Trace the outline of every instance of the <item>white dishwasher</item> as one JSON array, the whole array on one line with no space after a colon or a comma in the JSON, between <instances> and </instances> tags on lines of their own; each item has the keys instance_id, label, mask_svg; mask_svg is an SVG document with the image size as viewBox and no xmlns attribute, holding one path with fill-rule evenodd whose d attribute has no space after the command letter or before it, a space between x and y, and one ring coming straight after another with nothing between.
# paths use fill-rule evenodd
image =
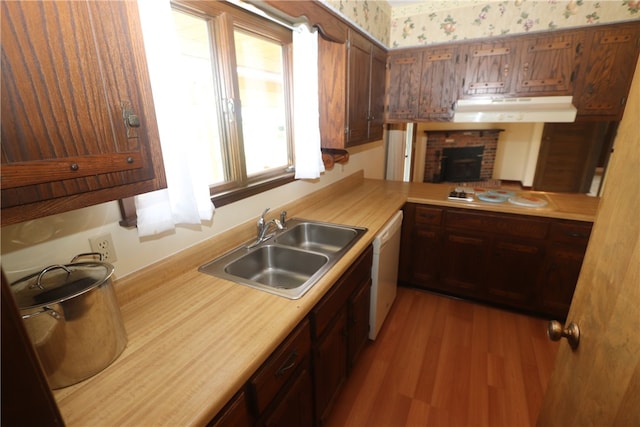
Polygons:
<instances>
[{"instance_id":1,"label":"white dishwasher","mask_svg":"<svg viewBox=\"0 0 640 427\"><path fill-rule=\"evenodd\" d=\"M370 305L369 338L374 341L396 297L401 229L403 215L402 211L398 211L385 225L373 241L373 249L372 282Z\"/></svg>"}]
</instances>

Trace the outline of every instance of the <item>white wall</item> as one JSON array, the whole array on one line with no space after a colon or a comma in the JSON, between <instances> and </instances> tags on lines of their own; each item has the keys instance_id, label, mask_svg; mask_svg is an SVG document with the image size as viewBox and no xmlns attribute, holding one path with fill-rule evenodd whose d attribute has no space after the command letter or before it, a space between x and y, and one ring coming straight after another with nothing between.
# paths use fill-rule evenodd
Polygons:
<instances>
[{"instance_id":1,"label":"white wall","mask_svg":"<svg viewBox=\"0 0 640 427\"><path fill-rule=\"evenodd\" d=\"M266 207L272 208L272 215L277 216L277 208L338 181L360 170L364 171L365 178L383 179L385 154L383 141L379 141L350 150L350 161L343 165L336 164L333 169L324 173L319 179L311 181L300 180L217 209L212 222L198 226L179 227L173 232L151 238L139 238L135 229L125 229L119 225L120 215L117 202L112 202L5 227L1 231L1 258L2 268L10 282L52 264L66 264L77 254L90 251L89 238L108 233L112 235L117 257L114 263L117 277L122 277L227 230L259 216Z\"/></svg>"}]
</instances>

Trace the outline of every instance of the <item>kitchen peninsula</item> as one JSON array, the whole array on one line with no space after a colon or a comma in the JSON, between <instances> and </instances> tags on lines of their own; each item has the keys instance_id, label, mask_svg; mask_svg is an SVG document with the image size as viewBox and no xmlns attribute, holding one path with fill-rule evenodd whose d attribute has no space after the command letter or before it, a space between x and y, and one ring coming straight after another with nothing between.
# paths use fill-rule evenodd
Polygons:
<instances>
[{"instance_id":1,"label":"kitchen peninsula","mask_svg":"<svg viewBox=\"0 0 640 427\"><path fill-rule=\"evenodd\" d=\"M119 359L101 373L79 384L53 392L67 425L205 425L217 414L297 325L301 322L356 259L368 248L374 237L390 217L407 202L493 213L502 210L547 218L594 221L598 199L580 195L546 194L554 209L536 211L490 205L465 205L447 199L450 185L409 183L364 179L360 172L283 207L290 216L364 227L369 230L344 257L301 299L289 300L197 272L198 266L254 237L255 223L249 222L115 282L130 343Z\"/></svg>"}]
</instances>

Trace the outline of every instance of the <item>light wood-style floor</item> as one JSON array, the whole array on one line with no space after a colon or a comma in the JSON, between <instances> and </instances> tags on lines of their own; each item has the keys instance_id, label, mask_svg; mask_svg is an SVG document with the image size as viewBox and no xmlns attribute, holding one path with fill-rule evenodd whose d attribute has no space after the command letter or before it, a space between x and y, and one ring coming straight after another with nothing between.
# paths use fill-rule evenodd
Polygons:
<instances>
[{"instance_id":1,"label":"light wood-style floor","mask_svg":"<svg viewBox=\"0 0 640 427\"><path fill-rule=\"evenodd\" d=\"M462 427L466 426L513 427L534 426L546 386L552 370L559 343L548 341L545 320L436 295L413 289L399 288L397 298L377 339L366 347L357 365L338 398L327 425L331 427L348 426L430 426Z\"/></svg>"}]
</instances>

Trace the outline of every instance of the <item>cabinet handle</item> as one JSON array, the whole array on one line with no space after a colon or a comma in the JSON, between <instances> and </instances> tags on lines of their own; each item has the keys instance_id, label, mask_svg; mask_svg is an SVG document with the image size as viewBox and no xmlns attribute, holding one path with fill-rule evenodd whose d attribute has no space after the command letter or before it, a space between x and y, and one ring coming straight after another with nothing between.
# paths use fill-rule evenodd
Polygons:
<instances>
[{"instance_id":1,"label":"cabinet handle","mask_svg":"<svg viewBox=\"0 0 640 427\"><path fill-rule=\"evenodd\" d=\"M135 129L140 127L140 121L139 117L135 114L132 106L130 101L125 100L120 102L124 122L127 133L127 138L134 138L138 136Z\"/></svg>"},{"instance_id":2,"label":"cabinet handle","mask_svg":"<svg viewBox=\"0 0 640 427\"><path fill-rule=\"evenodd\" d=\"M588 238L589 236L589 234L585 233L573 232L569 232L566 234L570 237L577 238Z\"/></svg>"},{"instance_id":3,"label":"cabinet handle","mask_svg":"<svg viewBox=\"0 0 640 427\"><path fill-rule=\"evenodd\" d=\"M295 366L297 357L298 357L298 351L294 350L289 356L287 359L281 366L277 371L275 375L277 377L279 377L283 375L289 370Z\"/></svg>"},{"instance_id":4,"label":"cabinet handle","mask_svg":"<svg viewBox=\"0 0 640 427\"><path fill-rule=\"evenodd\" d=\"M73 171L77 171L79 170L79 166L77 162L76 164L75 162L70 164L70 169Z\"/></svg>"}]
</instances>

